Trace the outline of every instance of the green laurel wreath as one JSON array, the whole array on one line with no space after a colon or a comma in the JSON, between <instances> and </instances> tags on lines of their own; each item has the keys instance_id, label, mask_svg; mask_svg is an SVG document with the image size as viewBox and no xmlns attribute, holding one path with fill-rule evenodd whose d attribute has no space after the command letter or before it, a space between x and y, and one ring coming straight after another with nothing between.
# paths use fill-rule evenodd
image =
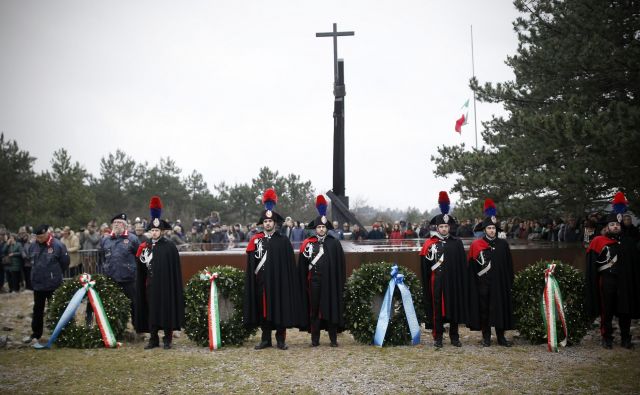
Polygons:
<instances>
[{"instance_id":1,"label":"green laurel wreath","mask_svg":"<svg viewBox=\"0 0 640 395\"><path fill-rule=\"evenodd\" d=\"M394 263L380 262L378 263L368 263L353 271L347 282L344 296L345 300L345 314L346 326L357 342L371 345L376 328L379 311L374 313L371 309L371 302L375 296L384 297L391 277L391 268ZM384 345L406 345L411 343L411 337L399 291L395 290L393 299L394 313L389 323L385 337ZM425 315L422 303L422 290L419 278L407 268L398 265L399 271L405 276L404 282L410 290L418 321L422 323Z\"/></svg>"},{"instance_id":2,"label":"green laurel wreath","mask_svg":"<svg viewBox=\"0 0 640 395\"><path fill-rule=\"evenodd\" d=\"M103 275L91 275L95 283L94 288L100 296L109 322L117 339L122 340L130 315L130 302L121 289L114 281ZM61 332L55 343L59 347L82 348L96 348L105 347L99 328L95 323L90 327L79 325L72 319ZM64 282L54 293L47 313L47 326L50 330L54 329L60 318L76 291L82 286L77 277ZM89 305L86 295L84 301Z\"/></svg>"},{"instance_id":3,"label":"green laurel wreath","mask_svg":"<svg viewBox=\"0 0 640 395\"><path fill-rule=\"evenodd\" d=\"M568 337L568 344L578 344L585 335L590 324L584 310L584 278L581 272L570 265L557 261L540 261L516 275L513 286L514 316L516 320L516 327L522 336L533 344L546 343L546 330L541 311L541 299L545 284L544 271L549 263L556 263L554 275L558 282L564 303L563 307L567 323ZM558 338L563 338L562 325L557 325Z\"/></svg>"},{"instance_id":4,"label":"green laurel wreath","mask_svg":"<svg viewBox=\"0 0 640 395\"><path fill-rule=\"evenodd\" d=\"M228 320L220 322L220 328L222 345L242 345L245 340L256 333L257 329L249 330L243 324L243 305L245 272L231 266L214 266L206 269L213 273L217 272L219 276L216 280L217 287L221 295L232 303L234 307L233 315ZM209 341L208 334L207 311L210 289L210 282L200 279L200 271L189 280L185 290L185 330L189 339L201 346L207 346Z\"/></svg>"}]
</instances>

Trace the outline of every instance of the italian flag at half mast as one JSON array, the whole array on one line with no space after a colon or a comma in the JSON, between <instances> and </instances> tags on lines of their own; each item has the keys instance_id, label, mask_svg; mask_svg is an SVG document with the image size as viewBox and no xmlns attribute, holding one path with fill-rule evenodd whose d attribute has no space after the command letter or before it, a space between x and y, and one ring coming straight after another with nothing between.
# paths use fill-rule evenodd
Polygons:
<instances>
[{"instance_id":1,"label":"italian flag at half mast","mask_svg":"<svg viewBox=\"0 0 640 395\"><path fill-rule=\"evenodd\" d=\"M455 131L460 134L462 130L462 126L467 125L468 121L469 103L469 98L461 108L462 112L462 114L460 118L456 120L455 127Z\"/></svg>"}]
</instances>

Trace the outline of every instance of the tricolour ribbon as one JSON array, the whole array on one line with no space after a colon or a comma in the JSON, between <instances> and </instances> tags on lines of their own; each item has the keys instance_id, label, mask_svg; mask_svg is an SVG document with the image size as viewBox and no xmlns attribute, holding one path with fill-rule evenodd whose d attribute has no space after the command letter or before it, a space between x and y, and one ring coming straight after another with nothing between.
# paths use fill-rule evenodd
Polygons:
<instances>
[{"instance_id":1,"label":"tricolour ribbon","mask_svg":"<svg viewBox=\"0 0 640 395\"><path fill-rule=\"evenodd\" d=\"M381 307L373 340L374 345L382 347L392 312L392 299L396 285L400 291L405 313L412 338L412 345L420 344L420 328L415 311L410 291L408 287L404 284L404 275L399 273L398 266L394 265L391 269L391 278Z\"/></svg>"},{"instance_id":2,"label":"tricolour ribbon","mask_svg":"<svg viewBox=\"0 0 640 395\"><path fill-rule=\"evenodd\" d=\"M84 297L87 293L91 305L95 313L96 321L106 348L112 348L120 347L121 343L117 342L115 336L108 319L101 300L97 292L94 288L96 282L91 280L91 274L83 273L78 279L82 286L75 293L59 320L48 342L44 345L37 343L32 346L37 349L49 349L53 344L63 329L73 318Z\"/></svg>"},{"instance_id":3,"label":"tricolour ribbon","mask_svg":"<svg viewBox=\"0 0 640 395\"><path fill-rule=\"evenodd\" d=\"M549 352L558 352L558 343L556 325L556 319L560 318L564 334L564 339L560 343L561 346L566 346L567 342L568 334L565 316L563 308L563 302L558 283L554 276L555 264L548 264L545 270L545 285L541 302L541 308L547 332L547 343Z\"/></svg>"},{"instance_id":4,"label":"tricolour ribbon","mask_svg":"<svg viewBox=\"0 0 640 395\"><path fill-rule=\"evenodd\" d=\"M216 350L221 347L220 320L217 287L215 280L219 277L218 273L211 273L206 269L200 276L200 280L209 281L210 283L210 292L208 304L208 316L207 320L208 324L209 346L210 351Z\"/></svg>"}]
</instances>

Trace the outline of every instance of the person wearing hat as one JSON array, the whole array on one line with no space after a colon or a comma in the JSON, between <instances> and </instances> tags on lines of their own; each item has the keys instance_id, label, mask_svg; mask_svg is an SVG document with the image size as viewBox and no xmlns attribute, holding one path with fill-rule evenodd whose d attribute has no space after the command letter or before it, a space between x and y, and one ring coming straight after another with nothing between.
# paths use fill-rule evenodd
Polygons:
<instances>
[{"instance_id":1,"label":"person wearing hat","mask_svg":"<svg viewBox=\"0 0 640 395\"><path fill-rule=\"evenodd\" d=\"M344 329L344 307L343 292L346 279L346 270L344 253L340 241L327 232L333 228L333 224L326 218L327 202L323 195L318 195L316 199L316 205L319 215L306 226L310 229L315 229L316 235L305 239L300 248L298 263L298 268L303 286L303 305L308 312L309 324L309 330L311 334L311 347L319 346L320 330L325 328L329 335L331 347L337 347L337 332Z\"/></svg>"},{"instance_id":2,"label":"person wearing hat","mask_svg":"<svg viewBox=\"0 0 640 395\"><path fill-rule=\"evenodd\" d=\"M127 216L124 212L112 217L111 232L101 239L99 246L99 250L103 257L102 268L104 274L114 280L120 287L131 302L131 318L133 323L135 315L135 302L136 259L135 255L140 244L136 235L128 232Z\"/></svg>"},{"instance_id":3,"label":"person wearing hat","mask_svg":"<svg viewBox=\"0 0 640 395\"><path fill-rule=\"evenodd\" d=\"M176 245L163 236L163 232L171 227L165 220L160 218L162 211L162 203L159 197L153 196L150 202L151 219L146 229L152 235L149 241L141 243L136 254L138 265L136 275L136 305L135 328L138 333L150 332L150 339L145 349L159 348L159 339L158 332L161 328L164 332L163 343L164 349L171 349L173 330L180 330L184 325L184 301L180 258Z\"/></svg>"},{"instance_id":4,"label":"person wearing hat","mask_svg":"<svg viewBox=\"0 0 640 395\"><path fill-rule=\"evenodd\" d=\"M28 343L39 340L43 333L44 314L45 302L50 303L54 292L63 282L63 273L68 268L70 260L67 250L63 243L53 237L49 231L49 225L43 224L34 229L36 240L30 247L28 256L31 262L31 284L33 288L34 302L32 324L32 334L23 340Z\"/></svg>"},{"instance_id":5,"label":"person wearing hat","mask_svg":"<svg viewBox=\"0 0 640 395\"><path fill-rule=\"evenodd\" d=\"M633 347L630 329L630 320L640 318L640 254L634 239L622 233L623 214L626 210L628 202L622 192L617 192L612 202L613 212L607 215L606 222L605 234L597 236L592 240L588 247L585 274L586 290L585 307L590 319L600 316L600 329L603 347L610 350L613 346L613 329L612 325L613 315L617 316L621 339L621 346L629 349Z\"/></svg>"},{"instance_id":6,"label":"person wearing hat","mask_svg":"<svg viewBox=\"0 0 640 395\"><path fill-rule=\"evenodd\" d=\"M483 338L482 343L483 347L489 347L491 343L491 327L494 327L498 344L505 347L509 347L513 344L505 338L505 330L512 330L514 326L512 290L514 275L512 257L508 242L497 237L497 233L501 231L496 216L496 208L492 199L486 199L484 205L485 218L474 227L473 232L481 231L485 234L482 238L474 240L470 247L468 256L470 283L470 290L469 327L473 330L481 329Z\"/></svg>"},{"instance_id":7,"label":"person wearing hat","mask_svg":"<svg viewBox=\"0 0 640 395\"><path fill-rule=\"evenodd\" d=\"M425 241L420 253L421 258L421 275L424 293L424 297L427 325L431 324L435 347L439 348L443 346L443 341L444 322L449 322L449 337L452 345L458 347L462 345L459 339L458 323L466 323L468 316L468 272L463 244L461 240L449 234L450 226L456 221L449 213L449 198L446 192L441 191L438 200L441 212L431 220L431 224L436 226L437 233Z\"/></svg>"},{"instance_id":8,"label":"person wearing hat","mask_svg":"<svg viewBox=\"0 0 640 395\"><path fill-rule=\"evenodd\" d=\"M254 348L258 350L272 346L271 332L275 328L276 334L277 347L282 350L287 350L286 337L286 328L299 327L304 318L301 301L301 292L293 249L290 240L276 231L276 224L282 222L283 218L273 210L277 201L277 197L274 190L270 188L265 191L262 202L266 206L258 221L263 227L263 231L256 233L250 240L246 249L247 259L245 282L245 293L243 311L243 322L246 327L253 328L260 326L262 330L261 342Z\"/></svg>"}]
</instances>

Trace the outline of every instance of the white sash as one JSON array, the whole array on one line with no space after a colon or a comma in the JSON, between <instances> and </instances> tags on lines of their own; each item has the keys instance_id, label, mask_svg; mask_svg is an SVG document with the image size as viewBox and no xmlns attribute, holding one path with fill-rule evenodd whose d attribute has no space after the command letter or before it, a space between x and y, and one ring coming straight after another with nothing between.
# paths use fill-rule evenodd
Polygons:
<instances>
[{"instance_id":1,"label":"white sash","mask_svg":"<svg viewBox=\"0 0 640 395\"><path fill-rule=\"evenodd\" d=\"M323 257L324 251L323 246L321 245L318 253L316 256L309 265L308 270L311 270L316 264L320 258L322 255Z\"/></svg>"},{"instance_id":2,"label":"white sash","mask_svg":"<svg viewBox=\"0 0 640 395\"><path fill-rule=\"evenodd\" d=\"M266 251L263 256L258 265L256 268L254 273L257 275L260 270L266 261L268 251Z\"/></svg>"}]
</instances>

